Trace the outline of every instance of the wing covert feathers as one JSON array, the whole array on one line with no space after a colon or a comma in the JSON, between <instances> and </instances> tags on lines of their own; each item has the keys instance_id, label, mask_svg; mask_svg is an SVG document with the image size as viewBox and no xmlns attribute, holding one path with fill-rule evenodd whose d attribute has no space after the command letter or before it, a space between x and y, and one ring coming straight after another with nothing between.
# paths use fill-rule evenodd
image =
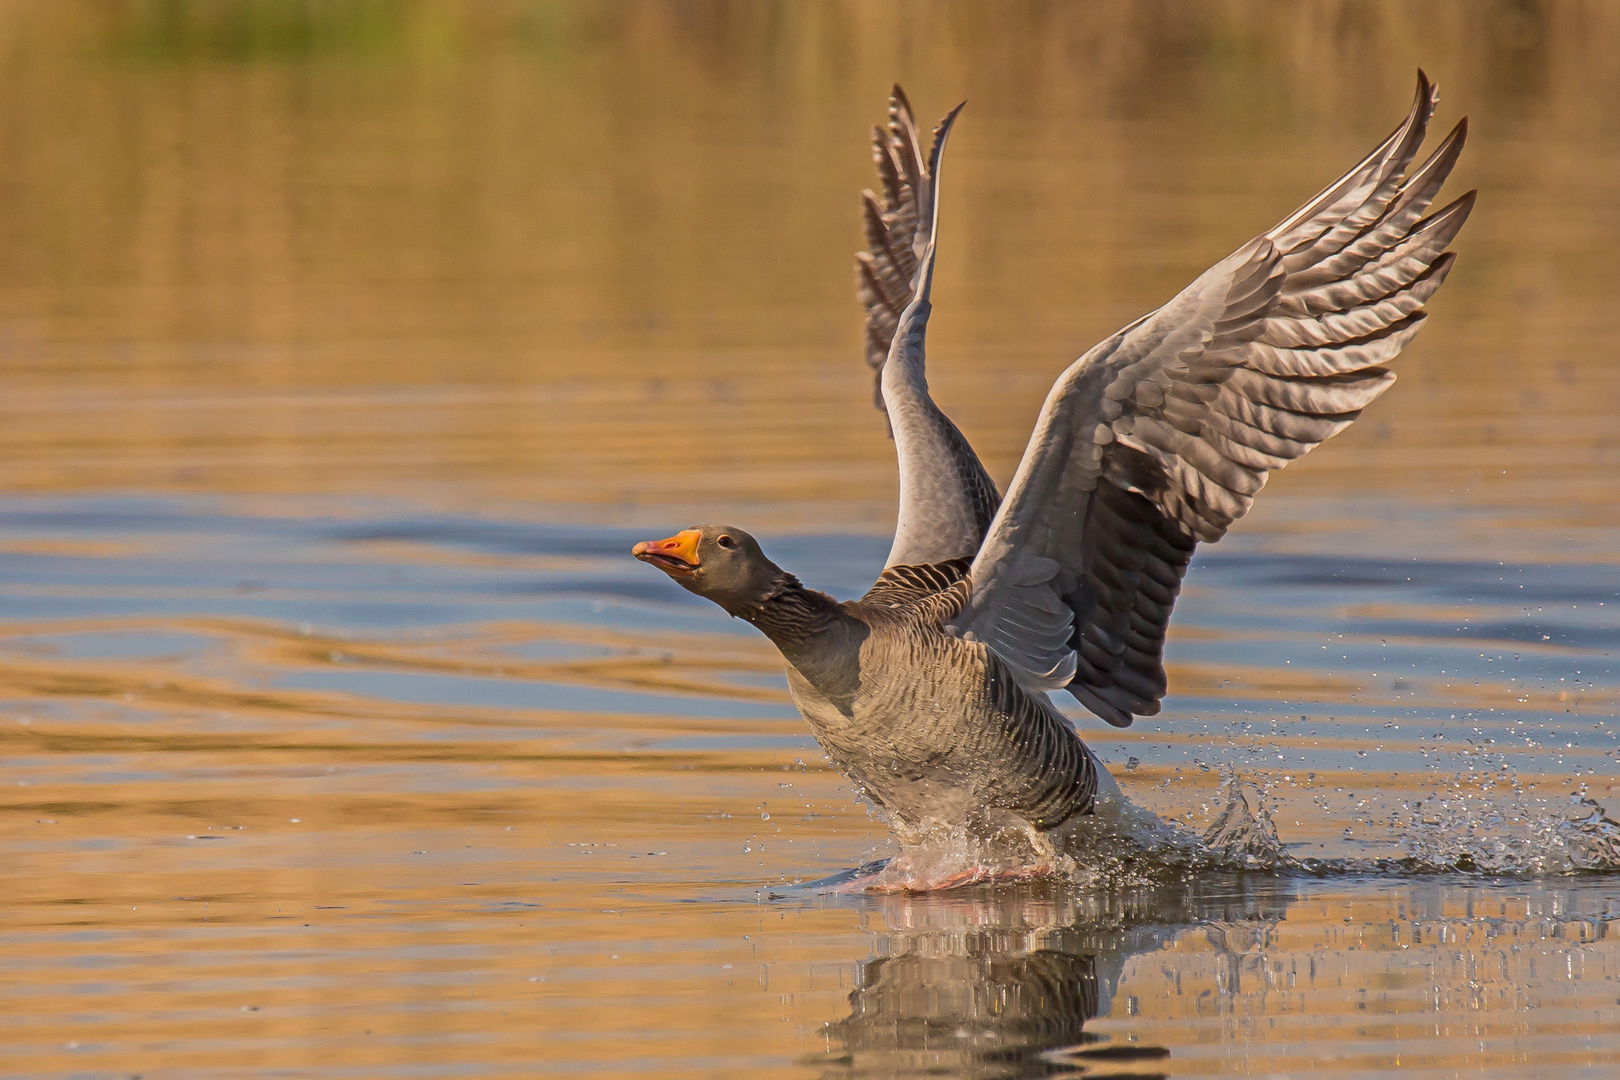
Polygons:
<instances>
[{"instance_id":1,"label":"wing covert feathers","mask_svg":"<svg viewBox=\"0 0 1620 1080\"><path fill-rule=\"evenodd\" d=\"M947 590L959 582L966 580L972 559L958 558L934 564L910 565L893 565L885 568L878 579L862 598L862 603L898 608L910 606L924 599Z\"/></svg>"},{"instance_id":2,"label":"wing covert feathers","mask_svg":"<svg viewBox=\"0 0 1620 1080\"><path fill-rule=\"evenodd\" d=\"M1164 306L1086 353L1055 384L1009 492L971 569L972 596L955 628L989 642L1027 685L1041 690L1066 686L1089 708L1117 726L1156 711L1166 688L1161 652L1168 619L1195 543L1217 541L1249 508L1269 476L1347 426L1395 380L1387 366L1423 326L1425 304L1444 281L1456 257L1446 250L1473 208L1474 191L1431 213L1429 209L1463 148L1467 120L1458 124L1421 165L1410 169L1437 102L1435 86L1419 71L1416 99L1405 121L1366 158L1273 228L1220 262Z\"/></svg>"}]
</instances>

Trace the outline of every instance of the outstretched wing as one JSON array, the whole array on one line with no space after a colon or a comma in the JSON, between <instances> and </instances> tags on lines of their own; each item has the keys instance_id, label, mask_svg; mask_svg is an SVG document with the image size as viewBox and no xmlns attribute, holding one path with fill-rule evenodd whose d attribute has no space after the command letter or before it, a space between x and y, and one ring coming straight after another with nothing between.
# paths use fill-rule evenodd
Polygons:
<instances>
[{"instance_id":1,"label":"outstretched wing","mask_svg":"<svg viewBox=\"0 0 1620 1080\"><path fill-rule=\"evenodd\" d=\"M1467 121L1460 122L1425 163L1407 175L1436 103L1435 89L1420 70L1416 101L1407 120L1361 163L1275 227L1214 266L1169 303L1097 346L1070 367L1052 388L1008 495L971 570L972 598L954 628L989 644L1032 689L1069 688L1084 705L1117 726L1156 712L1167 689L1161 654L1171 609L1196 542L1218 540L1249 507L1269 476L1345 427L1395 380L1386 368L1427 318L1421 307L1441 285L1455 257L1445 250L1474 206L1474 191L1424 217L1462 148Z\"/></svg>"},{"instance_id":2,"label":"outstretched wing","mask_svg":"<svg viewBox=\"0 0 1620 1080\"><path fill-rule=\"evenodd\" d=\"M886 565L935 563L972 556L979 548L1000 500L999 493L966 439L930 397L926 381L924 348L937 218L938 170L944 146L960 105L936 126L931 150L925 159L911 108L902 90L896 86L890 99L888 126L873 128L873 149L884 192L882 201L870 191L862 192L869 251L857 254L860 296L867 309L866 358L875 371L877 405L887 413L899 460L900 502L896 537Z\"/></svg>"}]
</instances>

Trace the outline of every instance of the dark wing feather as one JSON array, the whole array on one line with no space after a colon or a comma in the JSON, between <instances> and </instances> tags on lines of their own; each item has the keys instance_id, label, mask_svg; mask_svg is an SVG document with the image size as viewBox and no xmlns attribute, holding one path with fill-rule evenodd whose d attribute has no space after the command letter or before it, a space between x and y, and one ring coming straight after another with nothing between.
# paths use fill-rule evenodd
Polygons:
<instances>
[{"instance_id":1,"label":"dark wing feather","mask_svg":"<svg viewBox=\"0 0 1620 1080\"><path fill-rule=\"evenodd\" d=\"M890 98L887 125L872 128L872 150L882 189L881 197L870 190L862 191L863 221L868 250L857 254L858 294L867 311L866 360L874 375L874 407L885 410L880 377L903 312L913 299L915 278L921 257L933 235L933 169L925 165L918 133L905 92L896 84ZM943 150L938 133L927 160L936 164Z\"/></svg>"}]
</instances>

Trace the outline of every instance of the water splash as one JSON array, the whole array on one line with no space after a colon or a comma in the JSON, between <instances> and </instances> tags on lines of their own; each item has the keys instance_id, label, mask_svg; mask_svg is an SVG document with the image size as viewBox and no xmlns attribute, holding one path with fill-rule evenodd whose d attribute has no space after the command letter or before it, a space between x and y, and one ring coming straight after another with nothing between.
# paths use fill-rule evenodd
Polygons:
<instances>
[{"instance_id":1,"label":"water splash","mask_svg":"<svg viewBox=\"0 0 1620 1080\"><path fill-rule=\"evenodd\" d=\"M1410 869L1433 871L1456 870L1515 876L1540 876L1620 870L1620 823L1609 818L1600 804L1579 792L1570 795L1566 806L1549 806L1516 789L1508 800L1437 795L1411 804L1406 822L1410 837L1407 862Z\"/></svg>"},{"instance_id":2,"label":"water splash","mask_svg":"<svg viewBox=\"0 0 1620 1080\"><path fill-rule=\"evenodd\" d=\"M1223 809L1201 838L1204 857L1222 868L1248 870L1277 870L1293 864L1279 837L1263 790L1257 790L1257 811L1251 811L1244 790L1244 784L1236 769L1229 766L1223 770Z\"/></svg>"},{"instance_id":3,"label":"water splash","mask_svg":"<svg viewBox=\"0 0 1620 1080\"><path fill-rule=\"evenodd\" d=\"M1257 810L1250 810L1244 777L1229 766L1224 773L1222 810L1201 838L1200 867L1321 874L1376 873L1386 875L1449 873L1520 877L1539 877L1620 870L1620 826L1582 787L1563 800L1536 797L1526 790L1508 765L1501 764L1469 783L1459 775L1449 789L1406 804L1387 824L1391 834L1401 840L1405 853L1398 858L1380 857L1295 858L1276 832L1266 787L1253 784Z\"/></svg>"},{"instance_id":4,"label":"water splash","mask_svg":"<svg viewBox=\"0 0 1620 1080\"><path fill-rule=\"evenodd\" d=\"M1038 834L1026 828L1007 827L987 837L961 827L933 831L901 845L898 855L876 859L856 869L809 884L807 888L844 892L928 892L979 884L1004 884L1042 880L1060 881L1087 887L1126 887L1162 883L1196 862L1201 843L1195 834L1129 801L1116 788L1100 792L1094 813L1074 819L1050 833Z\"/></svg>"},{"instance_id":5,"label":"water splash","mask_svg":"<svg viewBox=\"0 0 1620 1080\"><path fill-rule=\"evenodd\" d=\"M1057 834L1040 835L1009 828L987 838L951 828L903 846L899 854L809 886L843 891L924 892L972 885L1054 880L1086 888L1152 885L1205 872L1309 873L1313 875L1374 874L1396 877L1437 873L1529 877L1620 871L1620 823L1608 817L1601 805L1578 789L1560 806L1530 795L1510 772L1492 772L1473 787L1459 778L1450 789L1410 803L1389 821L1390 830L1404 839L1404 854L1398 857L1294 857L1279 835L1273 815L1271 790L1228 765L1222 770L1221 809L1201 835L1131 802L1115 785L1100 791L1094 814L1072 820Z\"/></svg>"},{"instance_id":6,"label":"water splash","mask_svg":"<svg viewBox=\"0 0 1620 1080\"><path fill-rule=\"evenodd\" d=\"M1093 813L1072 819L1046 835L1009 827L987 837L959 827L932 832L902 845L899 854L813 884L809 887L846 892L927 892L978 884L1003 884L1040 880L1060 881L1088 888L1158 885L1198 869L1244 870L1273 869L1281 865L1281 846L1264 808L1259 818L1250 812L1235 771L1228 777L1227 805L1215 827L1205 838L1130 801L1104 772Z\"/></svg>"}]
</instances>

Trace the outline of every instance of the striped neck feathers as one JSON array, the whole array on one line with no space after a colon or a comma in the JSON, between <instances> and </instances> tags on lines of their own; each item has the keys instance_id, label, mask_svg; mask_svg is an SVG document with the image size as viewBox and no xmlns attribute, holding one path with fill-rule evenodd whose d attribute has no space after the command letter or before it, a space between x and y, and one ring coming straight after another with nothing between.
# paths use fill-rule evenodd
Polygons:
<instances>
[{"instance_id":1,"label":"striped neck feathers","mask_svg":"<svg viewBox=\"0 0 1620 1080\"><path fill-rule=\"evenodd\" d=\"M797 577L779 569L773 577L770 588L759 598L733 606L724 604L729 614L747 621L762 631L786 656L791 656L817 644L834 628L848 618L841 605L829 595L803 587Z\"/></svg>"}]
</instances>

